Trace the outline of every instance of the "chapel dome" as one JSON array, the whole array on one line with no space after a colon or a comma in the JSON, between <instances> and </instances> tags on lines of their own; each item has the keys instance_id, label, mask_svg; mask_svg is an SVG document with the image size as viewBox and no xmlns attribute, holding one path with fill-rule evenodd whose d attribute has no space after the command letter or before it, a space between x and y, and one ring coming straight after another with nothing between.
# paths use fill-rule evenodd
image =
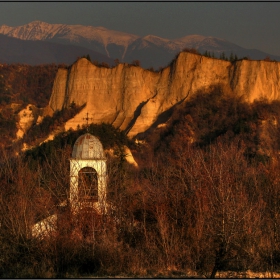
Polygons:
<instances>
[{"instance_id":1,"label":"chapel dome","mask_svg":"<svg viewBox=\"0 0 280 280\"><path fill-rule=\"evenodd\" d=\"M81 135L76 141L73 148L72 154L72 158L79 159L105 159L103 147L101 143L98 138L88 133Z\"/></svg>"}]
</instances>

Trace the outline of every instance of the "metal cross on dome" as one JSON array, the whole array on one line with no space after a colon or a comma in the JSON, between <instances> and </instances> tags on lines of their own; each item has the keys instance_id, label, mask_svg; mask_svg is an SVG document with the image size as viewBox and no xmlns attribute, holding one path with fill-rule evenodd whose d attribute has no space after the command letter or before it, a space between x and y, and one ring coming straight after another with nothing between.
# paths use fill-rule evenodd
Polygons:
<instances>
[{"instance_id":1,"label":"metal cross on dome","mask_svg":"<svg viewBox=\"0 0 280 280\"><path fill-rule=\"evenodd\" d=\"M89 116L87 115L89 115L87 111L86 116L87 117L82 119L85 120L86 120L86 128L88 133L88 126L89 128L88 122L89 120L93 120L93 118L89 118Z\"/></svg>"}]
</instances>

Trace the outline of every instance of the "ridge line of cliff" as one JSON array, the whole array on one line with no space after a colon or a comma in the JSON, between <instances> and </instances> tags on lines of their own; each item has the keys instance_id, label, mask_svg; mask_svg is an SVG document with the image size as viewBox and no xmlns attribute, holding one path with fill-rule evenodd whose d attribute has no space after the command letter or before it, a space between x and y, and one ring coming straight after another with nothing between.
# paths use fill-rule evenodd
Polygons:
<instances>
[{"instance_id":1,"label":"ridge line of cliff","mask_svg":"<svg viewBox=\"0 0 280 280\"><path fill-rule=\"evenodd\" d=\"M86 104L85 108L65 125L66 129L72 128L76 129L77 125L82 123L82 114L86 111L91 113L95 123L108 122L121 129L128 131L128 135L132 137L145 131L157 121L158 116L182 100L186 102L192 95L202 91L207 93L214 87L219 87L226 91L230 91L238 95L244 95L246 100L251 102L255 99L266 97L270 100L280 99L280 62L252 61L244 60L233 63L226 61L207 57L182 51L170 65L158 72L154 72L129 64L120 64L113 68L97 67L85 58L80 59L72 65L66 74L63 70L59 70L56 77L49 106L53 110L61 110L63 106L69 106L73 101L78 105Z\"/></svg>"}]
</instances>

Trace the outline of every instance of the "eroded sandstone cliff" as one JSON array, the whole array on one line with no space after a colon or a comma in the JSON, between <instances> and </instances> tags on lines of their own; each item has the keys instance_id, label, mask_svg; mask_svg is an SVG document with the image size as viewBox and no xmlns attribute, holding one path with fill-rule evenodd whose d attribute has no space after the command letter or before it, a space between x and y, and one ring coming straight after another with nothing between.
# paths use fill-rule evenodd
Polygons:
<instances>
[{"instance_id":1,"label":"eroded sandstone cliff","mask_svg":"<svg viewBox=\"0 0 280 280\"><path fill-rule=\"evenodd\" d=\"M163 121L169 109L187 99L192 95L200 91L207 92L216 85L226 91L230 91L238 95L242 95L250 102L256 99L265 97L269 100L280 99L280 62L252 61L244 60L233 63L226 61L206 57L185 52L179 54L172 64L160 72L154 72L131 65L125 64L120 64L112 69L96 66L84 58L80 59L69 69L59 69L54 84L52 94L47 111L55 111L69 106L73 102L77 105L86 105L82 111L66 123L65 129L74 128L85 123L84 119L87 112L94 123L108 122L121 129L127 131L129 136L132 137Z\"/></svg>"},{"instance_id":2,"label":"eroded sandstone cliff","mask_svg":"<svg viewBox=\"0 0 280 280\"><path fill-rule=\"evenodd\" d=\"M40 109L39 109L35 106L31 104L28 104L27 106L18 113L18 118L17 127L18 129L16 134L17 138L18 139L23 137L24 135L36 121L37 120L40 113Z\"/></svg>"}]
</instances>

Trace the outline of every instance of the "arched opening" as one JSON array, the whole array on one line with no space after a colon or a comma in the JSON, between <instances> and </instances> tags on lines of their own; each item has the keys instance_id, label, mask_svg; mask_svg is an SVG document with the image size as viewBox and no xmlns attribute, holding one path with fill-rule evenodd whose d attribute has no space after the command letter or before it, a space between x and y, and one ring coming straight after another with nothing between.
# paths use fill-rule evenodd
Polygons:
<instances>
[{"instance_id":1,"label":"arched opening","mask_svg":"<svg viewBox=\"0 0 280 280\"><path fill-rule=\"evenodd\" d=\"M95 169L90 167L84 167L79 171L78 176L78 180L79 200L82 201L89 201L93 202L98 201L98 177L97 173Z\"/></svg>"}]
</instances>

